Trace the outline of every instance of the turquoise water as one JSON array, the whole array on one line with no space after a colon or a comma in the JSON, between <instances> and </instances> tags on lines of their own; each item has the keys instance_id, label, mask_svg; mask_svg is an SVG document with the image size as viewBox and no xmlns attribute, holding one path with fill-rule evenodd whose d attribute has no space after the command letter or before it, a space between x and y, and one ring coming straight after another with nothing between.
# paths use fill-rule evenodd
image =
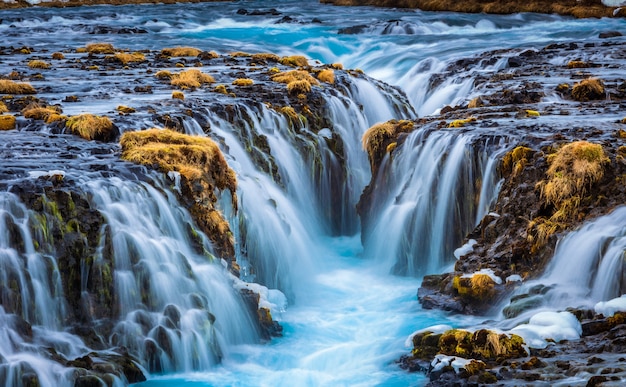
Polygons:
<instances>
[{"instance_id":1,"label":"turquoise water","mask_svg":"<svg viewBox=\"0 0 626 387\"><path fill-rule=\"evenodd\" d=\"M5 45L19 46L26 45L51 51L77 47L93 41L111 42L117 47L158 49L178 45L193 46L222 53L238 51L301 55L327 63L341 62L347 68L360 68L369 75L400 88L420 115L432 114L445 105L463 101L471 91L472 84L449 77L438 90L427 92L429 76L457 60L493 49L522 47L539 48L553 42L574 39L593 39L601 31L626 29L625 20L577 20L549 15L511 15L507 16L469 15L369 8L347 8L322 5L315 1L291 1L264 2L259 0L219 3L101 7L66 9L3 11L0 29ZM190 370L171 375L152 375L140 387L185 386L393 386L422 385L427 381L423 374L410 374L400 370L395 361L410 350L405 345L406 338L417 329L444 323L454 326L468 325L481 319L448 315L442 312L422 310L415 297L421 279L390 275L384 247L376 256L362 250L360 235L329 236L322 226L297 218L301 212L279 214L286 230L281 237L268 232L260 243L274 244L287 250L312 255L309 263L295 271L302 274L285 282L297 296L274 311L274 316L284 328L283 336L262 344L240 344L222 348L223 358L219 365L202 371ZM237 157L230 154L240 164L238 174L243 177L240 196L260 197L252 181L267 190L269 183L245 170L245 160ZM90 34L94 26L142 28L146 34ZM304 193L283 195L278 205L297 207L315 195L307 189ZM282 14L277 16L237 15L239 8L267 10L274 7ZM376 107L366 86L362 85L362 101ZM358 34L341 34L338 30L361 25ZM291 16L297 23L275 24L284 16ZM296 173L306 174L305 165L291 164ZM351 139L355 148L360 149L360 136ZM440 262L442 257L421 257L427 261ZM497 65L474 71L494 71ZM262 205L250 199L244 206ZM288 258L297 263L301 257L293 255ZM365 112L376 118L379 112ZM362 133L366 127L355 130Z\"/></svg>"}]
</instances>

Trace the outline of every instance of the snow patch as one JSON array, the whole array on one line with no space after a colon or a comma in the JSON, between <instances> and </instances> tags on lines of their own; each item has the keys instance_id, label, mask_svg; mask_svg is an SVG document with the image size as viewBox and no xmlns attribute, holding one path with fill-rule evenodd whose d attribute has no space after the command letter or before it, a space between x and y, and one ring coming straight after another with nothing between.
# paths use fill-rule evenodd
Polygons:
<instances>
[{"instance_id":1,"label":"snow patch","mask_svg":"<svg viewBox=\"0 0 626 387\"><path fill-rule=\"evenodd\" d=\"M258 308L268 308L270 311L274 319L280 313L284 312L287 306L287 298L282 292L276 289L269 289L262 285L255 283L251 283L245 282L233 276L235 278L234 285L235 289L239 291L246 289L250 290L260 296Z\"/></svg>"},{"instance_id":2,"label":"snow patch","mask_svg":"<svg viewBox=\"0 0 626 387\"><path fill-rule=\"evenodd\" d=\"M437 354L431 363L432 368L431 372L437 372L445 367L450 366L454 369L457 374L461 368L462 369L465 368L473 359L468 359L452 356Z\"/></svg>"},{"instance_id":3,"label":"snow patch","mask_svg":"<svg viewBox=\"0 0 626 387\"><path fill-rule=\"evenodd\" d=\"M615 298L605 302L599 302L595 305L594 309L597 314L602 314L606 317L612 316L617 312L626 312L626 293L620 297Z\"/></svg>"},{"instance_id":4,"label":"snow patch","mask_svg":"<svg viewBox=\"0 0 626 387\"><path fill-rule=\"evenodd\" d=\"M409 348L413 347L413 339L416 335L421 334L426 332L430 332L433 334L441 334L449 330L453 329L451 326L443 324L431 326L418 330L414 332L409 335L405 342L405 348Z\"/></svg>"},{"instance_id":5,"label":"snow patch","mask_svg":"<svg viewBox=\"0 0 626 387\"><path fill-rule=\"evenodd\" d=\"M513 282L522 282L523 280L521 276L517 274L513 274L515 275L511 275L507 277L506 277L505 281L506 283Z\"/></svg>"},{"instance_id":6,"label":"snow patch","mask_svg":"<svg viewBox=\"0 0 626 387\"><path fill-rule=\"evenodd\" d=\"M607 6L608 7L617 7L626 6L626 0L602 0L603 5Z\"/></svg>"},{"instance_id":7,"label":"snow patch","mask_svg":"<svg viewBox=\"0 0 626 387\"><path fill-rule=\"evenodd\" d=\"M475 275L480 274L488 275L496 284L502 284L502 280L498 275L497 277L492 269L482 269L478 271L471 274L465 274L460 278L471 278Z\"/></svg>"},{"instance_id":8,"label":"snow patch","mask_svg":"<svg viewBox=\"0 0 626 387\"><path fill-rule=\"evenodd\" d=\"M527 324L521 324L509 331L522 337L527 345L532 348L543 348L547 347L548 343L545 339L550 339L559 342L563 340L575 340L580 338L582 333L582 328L580 323L572 313L568 312L553 312L548 311L538 313L531 317Z\"/></svg>"},{"instance_id":9,"label":"snow patch","mask_svg":"<svg viewBox=\"0 0 626 387\"><path fill-rule=\"evenodd\" d=\"M458 259L462 256L466 255L473 251L473 247L477 244L477 240L471 239L469 241L462 246L458 248L454 251L454 255L456 259Z\"/></svg>"}]
</instances>

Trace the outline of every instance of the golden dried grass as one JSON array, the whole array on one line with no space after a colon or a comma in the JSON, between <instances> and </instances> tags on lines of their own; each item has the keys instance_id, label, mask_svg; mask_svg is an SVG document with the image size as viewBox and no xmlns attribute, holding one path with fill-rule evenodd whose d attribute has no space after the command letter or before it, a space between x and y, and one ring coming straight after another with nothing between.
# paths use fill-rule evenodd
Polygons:
<instances>
[{"instance_id":1,"label":"golden dried grass","mask_svg":"<svg viewBox=\"0 0 626 387\"><path fill-rule=\"evenodd\" d=\"M172 57L196 57L203 51L197 48L191 47L178 46L178 47L169 48L165 48L161 50L161 54L165 56Z\"/></svg>"},{"instance_id":2,"label":"golden dried grass","mask_svg":"<svg viewBox=\"0 0 626 387\"><path fill-rule=\"evenodd\" d=\"M0 131L11 130L15 129L16 127L16 120L15 116L2 114L1 116L0 114Z\"/></svg>"},{"instance_id":3,"label":"golden dried grass","mask_svg":"<svg viewBox=\"0 0 626 387\"><path fill-rule=\"evenodd\" d=\"M572 89L572 95L575 100L585 102L583 101L606 99L604 84L601 79L595 78L587 78L575 84Z\"/></svg>"},{"instance_id":4,"label":"golden dried grass","mask_svg":"<svg viewBox=\"0 0 626 387\"><path fill-rule=\"evenodd\" d=\"M173 86L183 89L193 88L197 88L204 84L214 83L215 79L211 75L203 73L196 69L190 69L176 74L172 74L170 84Z\"/></svg>"},{"instance_id":5,"label":"golden dried grass","mask_svg":"<svg viewBox=\"0 0 626 387\"><path fill-rule=\"evenodd\" d=\"M15 82L11 80L0 80L0 94L35 94L36 90L28 83Z\"/></svg>"},{"instance_id":6,"label":"golden dried grass","mask_svg":"<svg viewBox=\"0 0 626 387\"><path fill-rule=\"evenodd\" d=\"M185 96L183 92L179 91L173 91L172 94L172 98L175 99L184 100L185 98Z\"/></svg>"},{"instance_id":7,"label":"golden dried grass","mask_svg":"<svg viewBox=\"0 0 626 387\"><path fill-rule=\"evenodd\" d=\"M112 57L108 57L124 65L131 63L141 62L145 61L145 55L142 53L137 52L133 53L129 53L117 52L119 53L115 53Z\"/></svg>"},{"instance_id":8,"label":"golden dried grass","mask_svg":"<svg viewBox=\"0 0 626 387\"><path fill-rule=\"evenodd\" d=\"M85 47L86 52L93 54L114 54L116 50L115 49L113 45L109 43L90 43L92 44L87 44Z\"/></svg>"},{"instance_id":9,"label":"golden dried grass","mask_svg":"<svg viewBox=\"0 0 626 387\"><path fill-rule=\"evenodd\" d=\"M278 73L271 76L270 79L275 82L288 84L294 81L299 81L303 80L308 82L311 85L318 85L319 81L312 76L307 71L299 70L290 70L292 71L282 72Z\"/></svg>"},{"instance_id":10,"label":"golden dried grass","mask_svg":"<svg viewBox=\"0 0 626 387\"><path fill-rule=\"evenodd\" d=\"M231 83L235 86L243 87L252 86L254 83L255 82L251 79L243 78L240 78L236 79Z\"/></svg>"},{"instance_id":11,"label":"golden dried grass","mask_svg":"<svg viewBox=\"0 0 626 387\"><path fill-rule=\"evenodd\" d=\"M77 116L73 116L68 118L65 125L70 131L70 132L87 140L108 140L114 137L114 132L115 128L111 120L105 116L97 116L89 113L85 113Z\"/></svg>"},{"instance_id":12,"label":"golden dried grass","mask_svg":"<svg viewBox=\"0 0 626 387\"><path fill-rule=\"evenodd\" d=\"M182 134L172 130L152 128L148 130L133 132L125 132L119 141L122 147L122 159L144 165L158 165L163 172L176 171L190 180L205 178L210 178L218 189L230 189L232 193L236 192L236 177L234 172L228 165L217 144L212 140L206 137L194 136Z\"/></svg>"},{"instance_id":13,"label":"golden dried grass","mask_svg":"<svg viewBox=\"0 0 626 387\"><path fill-rule=\"evenodd\" d=\"M303 67L308 66L308 60L306 57L302 56L295 55L293 56L285 56L281 58L280 58L279 62L284 65L294 67Z\"/></svg>"},{"instance_id":14,"label":"golden dried grass","mask_svg":"<svg viewBox=\"0 0 626 387\"><path fill-rule=\"evenodd\" d=\"M331 69L324 69L317 74L317 78L322 82L328 83L330 84L334 84L335 80L335 75L333 70Z\"/></svg>"},{"instance_id":15,"label":"golden dried grass","mask_svg":"<svg viewBox=\"0 0 626 387\"><path fill-rule=\"evenodd\" d=\"M52 66L50 64L42 60L32 60L28 62L28 67L34 69L48 69Z\"/></svg>"}]
</instances>

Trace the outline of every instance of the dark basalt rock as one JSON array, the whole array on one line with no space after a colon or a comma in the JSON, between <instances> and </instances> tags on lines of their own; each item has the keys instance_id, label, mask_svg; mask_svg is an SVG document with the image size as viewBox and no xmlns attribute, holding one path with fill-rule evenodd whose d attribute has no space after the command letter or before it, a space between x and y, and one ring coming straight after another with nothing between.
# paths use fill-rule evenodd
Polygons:
<instances>
[{"instance_id":1,"label":"dark basalt rock","mask_svg":"<svg viewBox=\"0 0 626 387\"><path fill-rule=\"evenodd\" d=\"M602 39L606 39L616 37L620 37L624 35L621 32L617 31L608 31L606 32L602 32L599 34L599 38Z\"/></svg>"}]
</instances>

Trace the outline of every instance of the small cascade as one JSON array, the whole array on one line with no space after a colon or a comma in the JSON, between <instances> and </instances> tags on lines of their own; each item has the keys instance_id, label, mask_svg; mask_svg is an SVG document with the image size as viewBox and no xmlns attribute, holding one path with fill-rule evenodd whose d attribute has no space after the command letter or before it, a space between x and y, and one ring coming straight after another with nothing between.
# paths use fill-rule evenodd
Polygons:
<instances>
[{"instance_id":1,"label":"small cascade","mask_svg":"<svg viewBox=\"0 0 626 387\"><path fill-rule=\"evenodd\" d=\"M0 195L0 298L2 302L0 309L0 379L6 387L17 387L28 384L29 380L37 381L38 385L51 387L71 384L72 372L50 358L54 351L67 357L77 357L88 349L79 338L62 331L62 325L65 319L63 294L58 267L54 257L36 250L35 245L37 240L31 232L29 225L31 213L14 194L3 192Z\"/></svg>"},{"instance_id":2,"label":"small cascade","mask_svg":"<svg viewBox=\"0 0 626 387\"><path fill-rule=\"evenodd\" d=\"M609 214L587 223L579 229L568 234L559 241L555 253L544 274L540 278L527 282L516 291L510 304L504 308L505 315L514 316L525 310L538 308L563 309L570 307L592 308L597 302L610 300L626 293L626 273L624 269L624 253L626 249L626 207L619 207Z\"/></svg>"},{"instance_id":3,"label":"small cascade","mask_svg":"<svg viewBox=\"0 0 626 387\"><path fill-rule=\"evenodd\" d=\"M21 386L31 379L42 386L72 385L83 377L95 379L111 370L89 376L75 370L93 361L124 362L123 356L129 356L150 372L188 372L213 368L234 346L259 342L260 334L251 307L237 291L242 286L211 253L210 241L196 229L187 213L162 181L146 176L147 183L119 177L93 178L64 176L76 184L71 192L52 190L45 194L21 194L41 204L39 211L29 210L16 195L6 192L0 194L0 318L0 378L8 386ZM117 370L106 376L115 385L125 385L129 380ZM125 348L122 354L110 352L108 348ZM86 204L92 209L82 213Z\"/></svg>"},{"instance_id":4,"label":"small cascade","mask_svg":"<svg viewBox=\"0 0 626 387\"><path fill-rule=\"evenodd\" d=\"M392 157L385 156L374 184L376 188L370 200L371 206L363 215L365 224L362 238L367 256L386 262L394 273L415 276L436 272L454 261L453 251L459 246L463 239L488 211L498 192L498 181L496 170L498 155L505 149L500 140L495 140L488 136L477 136L470 133L461 134L449 131L417 130L409 135L403 144L394 150Z\"/></svg>"},{"instance_id":5,"label":"small cascade","mask_svg":"<svg viewBox=\"0 0 626 387\"><path fill-rule=\"evenodd\" d=\"M152 370L158 372L187 371L207 369L216 364L229 346L258 341L258 333L242 298L234 292L232 281L228 279L220 262L209 253L209 244L203 235L195 231L188 214L178 206L172 194L165 195L147 183L138 184L115 178L104 180L91 180L85 183L85 190L92 195L94 204L107 220L106 231L110 240L110 248L100 249L95 261L111 259L115 294L120 320L111 333L110 345L125 347Z\"/></svg>"}]
</instances>

